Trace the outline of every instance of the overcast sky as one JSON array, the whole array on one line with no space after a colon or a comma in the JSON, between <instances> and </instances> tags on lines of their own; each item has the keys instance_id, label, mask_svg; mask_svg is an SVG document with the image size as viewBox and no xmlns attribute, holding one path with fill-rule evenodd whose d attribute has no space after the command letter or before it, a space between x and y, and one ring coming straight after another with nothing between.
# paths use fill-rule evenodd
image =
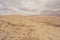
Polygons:
<instances>
[{"instance_id":1,"label":"overcast sky","mask_svg":"<svg viewBox=\"0 0 60 40\"><path fill-rule=\"evenodd\" d=\"M13 14L20 15L60 15L60 0L0 0L0 15L8 15L12 14L15 15Z\"/></svg>"}]
</instances>

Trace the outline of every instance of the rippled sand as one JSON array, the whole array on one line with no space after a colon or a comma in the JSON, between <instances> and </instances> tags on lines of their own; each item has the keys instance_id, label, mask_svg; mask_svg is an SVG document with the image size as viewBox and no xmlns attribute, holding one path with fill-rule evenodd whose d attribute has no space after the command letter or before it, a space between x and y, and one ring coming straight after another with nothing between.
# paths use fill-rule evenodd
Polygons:
<instances>
[{"instance_id":1,"label":"rippled sand","mask_svg":"<svg viewBox=\"0 0 60 40\"><path fill-rule=\"evenodd\" d=\"M60 16L0 16L0 40L60 40Z\"/></svg>"}]
</instances>

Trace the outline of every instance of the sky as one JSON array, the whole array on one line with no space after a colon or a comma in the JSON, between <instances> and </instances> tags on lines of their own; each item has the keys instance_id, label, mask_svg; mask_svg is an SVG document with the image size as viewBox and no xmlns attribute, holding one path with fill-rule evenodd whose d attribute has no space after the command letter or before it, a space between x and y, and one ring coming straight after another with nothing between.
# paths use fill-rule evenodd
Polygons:
<instances>
[{"instance_id":1,"label":"sky","mask_svg":"<svg viewBox=\"0 0 60 40\"><path fill-rule=\"evenodd\" d=\"M0 0L0 15L60 15L60 0Z\"/></svg>"}]
</instances>

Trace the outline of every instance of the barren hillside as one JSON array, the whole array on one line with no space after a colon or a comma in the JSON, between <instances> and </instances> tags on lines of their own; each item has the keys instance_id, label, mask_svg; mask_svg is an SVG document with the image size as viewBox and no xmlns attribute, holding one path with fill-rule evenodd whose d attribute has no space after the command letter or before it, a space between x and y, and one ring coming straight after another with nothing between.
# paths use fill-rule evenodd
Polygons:
<instances>
[{"instance_id":1,"label":"barren hillside","mask_svg":"<svg viewBox=\"0 0 60 40\"><path fill-rule=\"evenodd\" d=\"M60 16L0 16L0 40L60 40Z\"/></svg>"}]
</instances>

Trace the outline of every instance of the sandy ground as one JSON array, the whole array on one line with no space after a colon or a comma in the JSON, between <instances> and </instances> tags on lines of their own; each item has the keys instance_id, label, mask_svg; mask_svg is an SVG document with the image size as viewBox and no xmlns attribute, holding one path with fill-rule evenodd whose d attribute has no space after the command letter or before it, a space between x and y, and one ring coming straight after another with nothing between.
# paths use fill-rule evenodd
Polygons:
<instances>
[{"instance_id":1,"label":"sandy ground","mask_svg":"<svg viewBox=\"0 0 60 40\"><path fill-rule=\"evenodd\" d=\"M0 16L0 40L60 40L60 16Z\"/></svg>"}]
</instances>

